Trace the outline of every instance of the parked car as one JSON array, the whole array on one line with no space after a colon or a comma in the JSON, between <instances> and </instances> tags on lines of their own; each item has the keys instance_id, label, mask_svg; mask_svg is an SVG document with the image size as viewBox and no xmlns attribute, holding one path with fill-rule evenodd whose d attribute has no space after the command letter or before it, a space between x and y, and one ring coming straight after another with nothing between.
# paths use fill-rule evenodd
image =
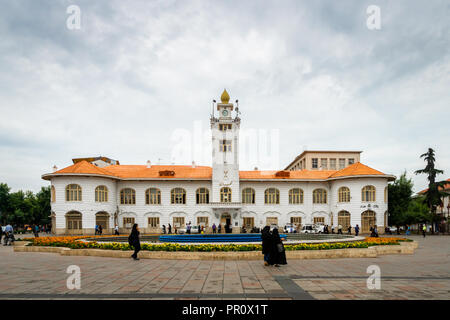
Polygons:
<instances>
[{"instance_id":1,"label":"parked car","mask_svg":"<svg viewBox=\"0 0 450 320\"><path fill-rule=\"evenodd\" d=\"M302 231L301 229L300 233L309 233L316 234L323 233L324 231L324 226L322 225L307 224L303 226L302 227Z\"/></svg>"},{"instance_id":2,"label":"parked car","mask_svg":"<svg viewBox=\"0 0 450 320\"><path fill-rule=\"evenodd\" d=\"M298 231L296 231L296 227L295 225L291 223L287 223L284 228L285 232L290 233L294 233Z\"/></svg>"},{"instance_id":3,"label":"parked car","mask_svg":"<svg viewBox=\"0 0 450 320\"><path fill-rule=\"evenodd\" d=\"M196 234L200 233L200 230L198 226L191 226L190 233L192 234Z\"/></svg>"}]
</instances>

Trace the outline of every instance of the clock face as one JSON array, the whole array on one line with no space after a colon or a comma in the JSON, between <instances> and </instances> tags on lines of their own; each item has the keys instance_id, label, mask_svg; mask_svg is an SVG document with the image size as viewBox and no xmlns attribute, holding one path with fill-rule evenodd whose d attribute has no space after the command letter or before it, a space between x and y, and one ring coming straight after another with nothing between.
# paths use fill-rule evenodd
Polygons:
<instances>
[{"instance_id":1,"label":"clock face","mask_svg":"<svg viewBox=\"0 0 450 320\"><path fill-rule=\"evenodd\" d=\"M223 110L222 113L223 116L227 116L228 115L228 111L227 110Z\"/></svg>"}]
</instances>

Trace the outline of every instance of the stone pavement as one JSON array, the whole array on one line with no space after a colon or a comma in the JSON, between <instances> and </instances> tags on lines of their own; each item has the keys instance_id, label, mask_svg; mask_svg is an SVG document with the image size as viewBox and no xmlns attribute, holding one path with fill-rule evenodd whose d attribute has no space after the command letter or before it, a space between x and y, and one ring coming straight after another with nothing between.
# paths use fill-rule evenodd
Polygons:
<instances>
[{"instance_id":1,"label":"stone pavement","mask_svg":"<svg viewBox=\"0 0 450 320\"><path fill-rule=\"evenodd\" d=\"M50 253L14 253L11 247L0 246L0 299L59 299L63 298L80 299L222 299L378 299L450 299L450 236L428 236L424 239L418 236L409 236L420 243L414 255L388 255L375 258L290 260L288 264L279 268L263 266L262 261L217 261L153 260L143 259L139 261L114 258L66 256ZM69 275L66 271L69 265L78 265L81 270L81 290L68 290L66 282ZM367 267L371 265L378 265L381 271L381 289L367 289Z\"/></svg>"}]
</instances>

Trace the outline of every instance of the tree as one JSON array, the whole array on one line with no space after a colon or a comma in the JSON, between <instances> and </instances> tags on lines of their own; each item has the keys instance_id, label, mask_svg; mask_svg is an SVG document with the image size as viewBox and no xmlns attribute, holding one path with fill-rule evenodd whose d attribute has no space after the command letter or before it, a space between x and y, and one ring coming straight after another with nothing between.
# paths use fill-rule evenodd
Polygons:
<instances>
[{"instance_id":1,"label":"tree","mask_svg":"<svg viewBox=\"0 0 450 320\"><path fill-rule=\"evenodd\" d=\"M445 181L436 182L436 176L439 174L443 174L444 171L435 168L435 153L433 149L429 147L428 151L420 156L422 159L423 157L427 164L425 168L415 171L415 174L426 174L429 182L428 189L425 193L425 201L427 204L432 216L431 222L436 222L440 220L436 214L436 207L441 204L441 198L449 195L442 191L441 191L446 183L449 183ZM434 223L432 225L432 233L434 233ZM441 190L438 189L441 188Z\"/></svg>"},{"instance_id":2,"label":"tree","mask_svg":"<svg viewBox=\"0 0 450 320\"><path fill-rule=\"evenodd\" d=\"M7 184L1 183L0 184L0 223L4 223L6 221L4 221L9 210L9 205L10 201L9 197L10 189Z\"/></svg>"},{"instance_id":3,"label":"tree","mask_svg":"<svg viewBox=\"0 0 450 320\"><path fill-rule=\"evenodd\" d=\"M388 200L389 224L397 226L397 228L401 225L407 224L407 216L408 210L412 200L413 188L413 184L412 180L406 177L406 170L400 177L395 180L393 184L388 184Z\"/></svg>"}]
</instances>

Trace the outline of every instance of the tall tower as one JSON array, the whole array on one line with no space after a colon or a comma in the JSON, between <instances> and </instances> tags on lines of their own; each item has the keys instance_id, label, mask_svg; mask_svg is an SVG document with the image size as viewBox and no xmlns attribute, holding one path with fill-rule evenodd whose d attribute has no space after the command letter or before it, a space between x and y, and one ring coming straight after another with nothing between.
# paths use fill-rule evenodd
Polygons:
<instances>
[{"instance_id":1,"label":"tall tower","mask_svg":"<svg viewBox=\"0 0 450 320\"><path fill-rule=\"evenodd\" d=\"M212 177L212 202L240 202L239 181L239 139L240 119L236 108L234 112L234 104L230 102L230 97L225 89L221 96L221 102L217 104L218 117L211 116L212 146L212 166L213 170ZM231 200L228 195L223 195L222 188L231 188ZM234 119L232 113L235 112Z\"/></svg>"}]
</instances>

